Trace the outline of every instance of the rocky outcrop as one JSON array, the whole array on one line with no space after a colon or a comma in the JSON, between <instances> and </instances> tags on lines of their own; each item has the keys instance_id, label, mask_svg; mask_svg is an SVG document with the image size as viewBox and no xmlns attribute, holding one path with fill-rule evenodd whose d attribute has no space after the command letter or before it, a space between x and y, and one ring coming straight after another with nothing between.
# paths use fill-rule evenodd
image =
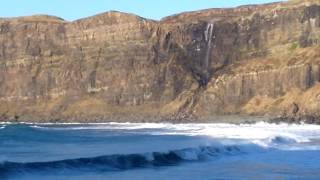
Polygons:
<instances>
[{"instance_id":1,"label":"rocky outcrop","mask_svg":"<svg viewBox=\"0 0 320 180\"><path fill-rule=\"evenodd\" d=\"M235 114L260 115L288 115L299 116L313 114L320 110L318 100L318 83L320 79L320 2L310 0L245 6L228 9L212 9L195 12L184 13L168 17L160 21L155 21L129 14L118 12L109 12L71 22L55 17L42 15L18 18L0 19L0 113L3 120L70 121L92 121L148 120L211 119L216 115ZM307 95L312 103L304 102Z\"/></svg>"}]
</instances>

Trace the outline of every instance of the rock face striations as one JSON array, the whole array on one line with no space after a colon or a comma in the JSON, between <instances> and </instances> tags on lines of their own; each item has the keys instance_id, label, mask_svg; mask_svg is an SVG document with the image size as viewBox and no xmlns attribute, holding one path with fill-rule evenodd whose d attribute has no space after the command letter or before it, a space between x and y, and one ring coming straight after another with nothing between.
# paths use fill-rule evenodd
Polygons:
<instances>
[{"instance_id":1,"label":"rock face striations","mask_svg":"<svg viewBox=\"0 0 320 180\"><path fill-rule=\"evenodd\" d=\"M184 13L164 18L159 22L120 12L109 12L71 22L55 17L42 15L26 17L0 19L0 120L41 121L86 121L155 120L209 120L218 115L240 114L247 115L263 115L289 117L317 116L320 108L320 2L310 0L245 6L227 9L210 9L201 11Z\"/></svg>"}]
</instances>

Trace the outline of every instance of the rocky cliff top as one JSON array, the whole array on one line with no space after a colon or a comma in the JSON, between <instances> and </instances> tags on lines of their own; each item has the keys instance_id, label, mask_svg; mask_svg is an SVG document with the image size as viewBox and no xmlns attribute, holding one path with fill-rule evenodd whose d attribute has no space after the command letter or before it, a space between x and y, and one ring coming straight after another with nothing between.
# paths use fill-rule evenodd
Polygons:
<instances>
[{"instance_id":1,"label":"rocky cliff top","mask_svg":"<svg viewBox=\"0 0 320 180\"><path fill-rule=\"evenodd\" d=\"M240 18L238 17L248 16L255 12L264 12L262 11L273 9L278 6L283 4L285 3L278 2L277 3L273 3L260 5L245 5L234 8L215 8L203 10L188 12L178 14L166 17L163 18L162 21L173 23L181 22L198 20L209 21L212 17L217 18L222 18L226 19L231 18Z\"/></svg>"},{"instance_id":2,"label":"rocky cliff top","mask_svg":"<svg viewBox=\"0 0 320 180\"><path fill-rule=\"evenodd\" d=\"M65 20L59 17L48 15L34 15L30 16L15 17L11 18L0 18L0 21L8 21L20 23L22 22L35 23L39 22L54 23L62 23L66 22Z\"/></svg>"},{"instance_id":3,"label":"rocky cliff top","mask_svg":"<svg viewBox=\"0 0 320 180\"><path fill-rule=\"evenodd\" d=\"M214 8L202 10L186 12L168 16L161 19L160 21L169 22L173 23L180 21L197 19L199 20L203 20L214 17L219 18L228 18L246 16L250 15L255 12L260 12L281 9L297 7L302 6L309 6L313 4L320 4L319 0L290 0L286 2L277 2L265 4L253 5L244 5L233 8ZM108 20L112 23L119 23L123 20L129 21L134 19L138 20L142 20L157 21L150 19L144 18L134 14L117 11L110 11L102 13L93 16L79 19L72 22L71 23L75 22L96 20L103 19ZM30 16L25 16L9 18L0 18L0 20L5 21L15 21L38 22L68 22L61 18L56 16L46 15L34 15Z\"/></svg>"},{"instance_id":4,"label":"rocky cliff top","mask_svg":"<svg viewBox=\"0 0 320 180\"><path fill-rule=\"evenodd\" d=\"M117 11L109 11L107 12L95 15L90 17L84 18L77 20L76 20L71 23L92 23L92 25L98 26L101 24L109 25L125 23L132 23L138 21L153 21L142 17L138 16L134 14L121 12Z\"/></svg>"}]
</instances>

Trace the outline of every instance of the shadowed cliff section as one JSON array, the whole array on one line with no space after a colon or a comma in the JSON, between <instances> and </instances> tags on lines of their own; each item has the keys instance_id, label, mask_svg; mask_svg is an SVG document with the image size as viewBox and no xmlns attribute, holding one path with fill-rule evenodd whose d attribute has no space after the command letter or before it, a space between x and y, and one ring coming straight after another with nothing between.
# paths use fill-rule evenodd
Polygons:
<instances>
[{"instance_id":1,"label":"shadowed cliff section","mask_svg":"<svg viewBox=\"0 0 320 180\"><path fill-rule=\"evenodd\" d=\"M0 114L2 120L69 121L94 121L151 120L211 120L217 115L236 114L252 115L293 116L300 117L310 115L316 116L320 109L319 101L320 59L320 6L318 1L291 1L287 2L245 6L227 9L211 9L174 15L159 21L154 21L130 14L113 11L70 22L56 17L41 15L17 18L0 18Z\"/></svg>"}]
</instances>

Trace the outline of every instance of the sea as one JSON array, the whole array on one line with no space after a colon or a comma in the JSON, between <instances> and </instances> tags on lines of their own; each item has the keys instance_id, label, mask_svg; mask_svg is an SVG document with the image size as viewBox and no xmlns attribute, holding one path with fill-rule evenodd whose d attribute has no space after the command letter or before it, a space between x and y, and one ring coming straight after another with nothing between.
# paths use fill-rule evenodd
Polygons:
<instances>
[{"instance_id":1,"label":"sea","mask_svg":"<svg viewBox=\"0 0 320 180\"><path fill-rule=\"evenodd\" d=\"M281 179L299 180L304 179L320 180L320 126L304 124L271 124L263 122L252 124L181 124L159 123L115 123L93 124L50 124L22 123L18 124L0 123L0 179L27 180L103 180L107 179L132 180L209 180L256 179L260 180Z\"/></svg>"}]
</instances>

